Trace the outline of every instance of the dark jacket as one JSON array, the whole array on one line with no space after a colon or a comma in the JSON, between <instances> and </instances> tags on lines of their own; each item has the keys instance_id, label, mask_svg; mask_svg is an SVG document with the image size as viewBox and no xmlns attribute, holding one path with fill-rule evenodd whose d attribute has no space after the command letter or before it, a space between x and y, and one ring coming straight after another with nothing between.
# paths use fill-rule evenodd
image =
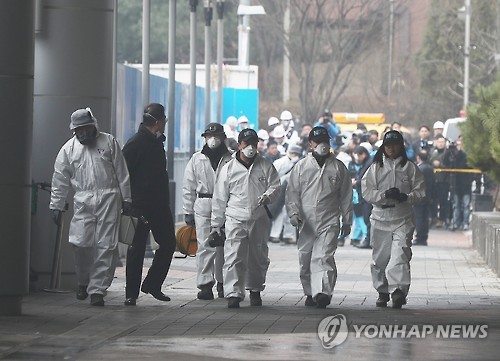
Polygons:
<instances>
[{"instance_id":1,"label":"dark jacket","mask_svg":"<svg viewBox=\"0 0 500 361\"><path fill-rule=\"evenodd\" d=\"M434 189L435 177L433 167L426 163L420 163L422 164L418 164L419 169L421 170L424 176L424 181L426 189L425 196L424 200L419 204L431 204L432 202L433 193Z\"/></svg>"},{"instance_id":2,"label":"dark jacket","mask_svg":"<svg viewBox=\"0 0 500 361\"><path fill-rule=\"evenodd\" d=\"M458 196L462 196L471 193L472 183L474 177L472 173L450 173L450 185L452 194L457 194ZM457 150L452 148L445 151L443 158L443 163L444 167L454 169L463 169L470 168L467 163L466 153L461 150Z\"/></svg>"},{"instance_id":3,"label":"dark jacket","mask_svg":"<svg viewBox=\"0 0 500 361\"><path fill-rule=\"evenodd\" d=\"M155 134L151 133L142 123L137 133L129 139L123 149L123 154L126 160L130 176L130 180L133 206L140 208L163 205L169 206L169 179L167 169L166 157L163 142L165 140L164 136L157 138Z\"/></svg>"}]
</instances>

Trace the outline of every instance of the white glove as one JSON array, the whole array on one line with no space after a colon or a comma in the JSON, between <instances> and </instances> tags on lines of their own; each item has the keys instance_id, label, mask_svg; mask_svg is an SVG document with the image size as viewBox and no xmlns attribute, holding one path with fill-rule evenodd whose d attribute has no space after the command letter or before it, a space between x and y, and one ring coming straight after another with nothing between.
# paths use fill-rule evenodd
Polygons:
<instances>
[{"instance_id":1,"label":"white glove","mask_svg":"<svg viewBox=\"0 0 500 361\"><path fill-rule=\"evenodd\" d=\"M266 205L270 203L270 199L268 195L264 194L258 197L258 201L257 206Z\"/></svg>"},{"instance_id":2,"label":"white glove","mask_svg":"<svg viewBox=\"0 0 500 361\"><path fill-rule=\"evenodd\" d=\"M295 214L290 217L290 223L295 227L297 227L301 225L302 223L302 221L297 214Z\"/></svg>"}]
</instances>

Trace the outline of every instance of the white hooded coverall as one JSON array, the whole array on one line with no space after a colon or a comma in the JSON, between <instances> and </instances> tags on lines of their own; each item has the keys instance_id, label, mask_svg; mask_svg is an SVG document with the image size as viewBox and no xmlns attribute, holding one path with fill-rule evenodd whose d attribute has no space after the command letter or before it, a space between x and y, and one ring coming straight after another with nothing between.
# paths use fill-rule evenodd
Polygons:
<instances>
[{"instance_id":1,"label":"white hooded coverall","mask_svg":"<svg viewBox=\"0 0 500 361\"><path fill-rule=\"evenodd\" d=\"M52 182L50 209L64 210L67 195L72 187L75 191L74 200L74 214L70 224L69 235L69 242L74 245L76 274L79 286L88 285L87 292L91 294L105 294L113 279L117 258L117 247L122 201L131 201L131 195L128 170L120 147L114 136L100 131L93 144L83 145L74 137L67 141L60 150L55 161Z\"/></svg>"},{"instance_id":2,"label":"white hooded coverall","mask_svg":"<svg viewBox=\"0 0 500 361\"><path fill-rule=\"evenodd\" d=\"M286 212L286 207L284 206L280 213L273 219L272 224L270 236L274 238L279 238L283 229L283 239L291 239L296 242L296 232L295 227L292 226ZM283 186L285 180L287 183L290 176L291 171L295 164L288 156L284 156L272 162L280 177L280 181Z\"/></svg>"},{"instance_id":3,"label":"white hooded coverall","mask_svg":"<svg viewBox=\"0 0 500 361\"><path fill-rule=\"evenodd\" d=\"M362 194L364 199L374 205L370 219L371 223L371 238L370 243L373 249L372 255L373 261L371 268L373 286L380 293L390 293L399 288L406 296L410 286L410 262L412 255L411 246L415 225L413 206L425 197L425 186L423 174L413 162L408 161L402 168L400 164L402 156L392 160L383 155L383 168L378 162L374 162L362 177ZM407 201L403 202L385 198L385 191L394 187L399 188L400 192L408 195Z\"/></svg>"},{"instance_id":4,"label":"white hooded coverall","mask_svg":"<svg viewBox=\"0 0 500 361\"><path fill-rule=\"evenodd\" d=\"M269 266L268 249L267 243L269 238L271 222L263 205L257 206L259 196L268 195L271 203L279 196L280 184L278 173L270 161L257 154L252 165L248 169L235 157L222 168L217 178L212 203L212 227L221 227L225 225L226 239L224 249L224 260L223 273L225 298L238 297L243 300L245 296L245 289L252 291L260 291L264 290L267 270Z\"/></svg>"},{"instance_id":5,"label":"white hooded coverall","mask_svg":"<svg viewBox=\"0 0 500 361\"><path fill-rule=\"evenodd\" d=\"M223 248L219 247L213 248L208 245L208 236L210 233L210 228L212 208L212 200L215 182L217 175L225 164L232 159L231 155L228 153L221 158L217 168L217 172L213 169L209 158L200 151L193 154L185 169L183 185L183 210L185 214L194 214L198 247L196 255L197 273L197 287L214 283L214 277L219 282L223 282L222 272L222 268L224 261Z\"/></svg>"},{"instance_id":6,"label":"white hooded coverall","mask_svg":"<svg viewBox=\"0 0 500 361\"><path fill-rule=\"evenodd\" d=\"M340 216L344 225L350 225L352 221L353 206L352 201L352 183L344 164L330 154L321 168L313 155L309 154L298 162L292 171L289 179L286 196L286 205L288 216L298 215L302 222L297 243L299 252L300 278L305 295L315 298L321 293L331 297L336 282L337 272L334 256L340 230Z\"/></svg>"}]
</instances>

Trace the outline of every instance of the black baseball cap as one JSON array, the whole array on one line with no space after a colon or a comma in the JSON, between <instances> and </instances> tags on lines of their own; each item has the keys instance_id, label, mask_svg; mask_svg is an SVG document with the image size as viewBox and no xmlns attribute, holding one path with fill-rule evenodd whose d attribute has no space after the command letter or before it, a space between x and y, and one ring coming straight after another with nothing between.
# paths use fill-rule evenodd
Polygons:
<instances>
[{"instance_id":1,"label":"black baseball cap","mask_svg":"<svg viewBox=\"0 0 500 361\"><path fill-rule=\"evenodd\" d=\"M218 123L209 123L205 129L204 133L201 134L202 137L209 135L218 135L225 134L224 129L222 125Z\"/></svg>"},{"instance_id":2,"label":"black baseball cap","mask_svg":"<svg viewBox=\"0 0 500 361\"><path fill-rule=\"evenodd\" d=\"M401 133L395 130L390 130L384 134L383 141L383 145L394 144L400 144L404 145L404 139Z\"/></svg>"},{"instance_id":3,"label":"black baseball cap","mask_svg":"<svg viewBox=\"0 0 500 361\"><path fill-rule=\"evenodd\" d=\"M248 128L241 130L238 136L238 143L241 143L242 141L249 142L258 142L259 139L257 134L254 129Z\"/></svg>"},{"instance_id":4,"label":"black baseball cap","mask_svg":"<svg viewBox=\"0 0 500 361\"><path fill-rule=\"evenodd\" d=\"M315 126L310 132L308 138L309 141L313 141L317 142L324 141L329 141L330 137L327 130L324 127L320 126Z\"/></svg>"}]
</instances>

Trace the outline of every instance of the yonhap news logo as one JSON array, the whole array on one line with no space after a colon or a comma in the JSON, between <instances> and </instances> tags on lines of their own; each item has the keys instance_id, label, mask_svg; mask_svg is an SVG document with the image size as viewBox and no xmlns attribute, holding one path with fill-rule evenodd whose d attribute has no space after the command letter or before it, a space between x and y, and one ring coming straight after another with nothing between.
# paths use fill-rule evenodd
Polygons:
<instances>
[{"instance_id":1,"label":"yonhap news logo","mask_svg":"<svg viewBox=\"0 0 500 361\"><path fill-rule=\"evenodd\" d=\"M488 325L482 324L473 325L467 324L429 325L383 325L353 324L351 335L358 339L362 337L370 339L378 338L393 339L393 338L408 339L412 338L419 339L430 337L434 337L440 339L483 339L487 337L488 333ZM325 318L319 323L317 332L323 348L330 349L345 342L349 335L346 315L338 314L333 316L329 316Z\"/></svg>"},{"instance_id":2,"label":"yonhap news logo","mask_svg":"<svg viewBox=\"0 0 500 361\"><path fill-rule=\"evenodd\" d=\"M347 321L346 316L342 314L338 314L333 316L329 316L323 319L318 326L318 335L321 341L322 345L325 349L329 349L341 344L346 340L348 336L348 332Z\"/></svg>"}]
</instances>

